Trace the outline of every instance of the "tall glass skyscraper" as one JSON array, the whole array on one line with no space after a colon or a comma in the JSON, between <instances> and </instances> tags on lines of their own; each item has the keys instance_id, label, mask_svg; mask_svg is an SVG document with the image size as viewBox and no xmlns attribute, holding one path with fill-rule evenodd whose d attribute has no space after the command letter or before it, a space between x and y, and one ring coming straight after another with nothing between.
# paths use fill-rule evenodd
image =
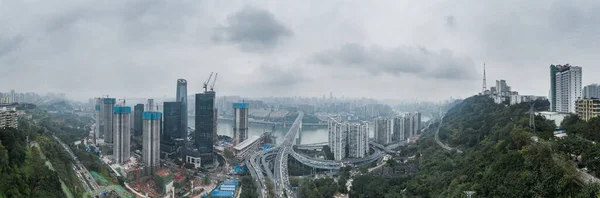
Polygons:
<instances>
[{"instance_id":1,"label":"tall glass skyscraper","mask_svg":"<svg viewBox=\"0 0 600 198\"><path fill-rule=\"evenodd\" d=\"M214 143L213 136L215 120L215 95L216 95L214 91L205 91L204 93L200 93L195 95L195 144L198 148L198 150L201 154L202 164L205 165L213 165L213 145Z\"/></svg>"},{"instance_id":2,"label":"tall glass skyscraper","mask_svg":"<svg viewBox=\"0 0 600 198\"><path fill-rule=\"evenodd\" d=\"M182 126L182 114L181 114L183 106L181 102L164 102L163 109L164 120L163 129L163 139L173 141L176 139L183 139L185 136L185 130Z\"/></svg>"},{"instance_id":3,"label":"tall glass skyscraper","mask_svg":"<svg viewBox=\"0 0 600 198\"><path fill-rule=\"evenodd\" d=\"M138 104L134 106L134 136L141 136L142 134L143 120L144 104Z\"/></svg>"},{"instance_id":4,"label":"tall glass skyscraper","mask_svg":"<svg viewBox=\"0 0 600 198\"><path fill-rule=\"evenodd\" d=\"M187 81L184 79L178 79L177 82L177 87L176 100L177 102L181 102L182 108L181 115L182 125L183 129L187 136L188 118L187 120L188 115L187 113L188 109L187 102Z\"/></svg>"}]
</instances>

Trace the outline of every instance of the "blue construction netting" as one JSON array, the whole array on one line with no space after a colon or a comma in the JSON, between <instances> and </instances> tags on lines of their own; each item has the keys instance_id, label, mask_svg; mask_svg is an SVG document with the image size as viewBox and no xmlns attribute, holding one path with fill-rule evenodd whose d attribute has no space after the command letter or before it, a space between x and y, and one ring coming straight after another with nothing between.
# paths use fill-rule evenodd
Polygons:
<instances>
[{"instance_id":1,"label":"blue construction netting","mask_svg":"<svg viewBox=\"0 0 600 198\"><path fill-rule=\"evenodd\" d=\"M103 98L103 103L106 104L116 104L116 99L114 98Z\"/></svg>"},{"instance_id":2,"label":"blue construction netting","mask_svg":"<svg viewBox=\"0 0 600 198\"><path fill-rule=\"evenodd\" d=\"M233 108L241 109L244 108L242 109L248 108L248 104L246 103L233 103Z\"/></svg>"},{"instance_id":3,"label":"blue construction netting","mask_svg":"<svg viewBox=\"0 0 600 198\"><path fill-rule=\"evenodd\" d=\"M162 116L162 113L158 112L143 112L143 119L146 120L161 120Z\"/></svg>"},{"instance_id":4,"label":"blue construction netting","mask_svg":"<svg viewBox=\"0 0 600 198\"><path fill-rule=\"evenodd\" d=\"M131 107L123 106L116 106L118 107L114 107L113 110L114 114L130 114L131 112Z\"/></svg>"},{"instance_id":5,"label":"blue construction netting","mask_svg":"<svg viewBox=\"0 0 600 198\"><path fill-rule=\"evenodd\" d=\"M95 109L96 111L100 111L100 105L95 105Z\"/></svg>"}]
</instances>

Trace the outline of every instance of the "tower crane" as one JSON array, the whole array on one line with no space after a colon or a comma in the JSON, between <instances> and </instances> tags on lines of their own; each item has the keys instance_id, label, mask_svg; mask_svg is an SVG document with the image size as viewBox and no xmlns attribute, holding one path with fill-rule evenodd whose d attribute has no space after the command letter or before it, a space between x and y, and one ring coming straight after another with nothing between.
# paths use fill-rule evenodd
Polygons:
<instances>
[{"instance_id":1,"label":"tower crane","mask_svg":"<svg viewBox=\"0 0 600 198\"><path fill-rule=\"evenodd\" d=\"M214 87L217 79L218 73L215 73L215 77L212 84L210 88L211 91L214 91Z\"/></svg>"},{"instance_id":2,"label":"tower crane","mask_svg":"<svg viewBox=\"0 0 600 198\"><path fill-rule=\"evenodd\" d=\"M205 92L207 91L207 86L211 79L214 72L211 72L211 73L208 79L203 83L203 87Z\"/></svg>"}]
</instances>

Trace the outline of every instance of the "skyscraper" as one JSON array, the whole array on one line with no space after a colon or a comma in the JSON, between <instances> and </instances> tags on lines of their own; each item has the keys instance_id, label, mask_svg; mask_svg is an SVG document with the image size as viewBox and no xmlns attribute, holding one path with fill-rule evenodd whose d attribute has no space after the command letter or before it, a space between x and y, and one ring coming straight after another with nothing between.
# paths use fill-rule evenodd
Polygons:
<instances>
[{"instance_id":1,"label":"skyscraper","mask_svg":"<svg viewBox=\"0 0 600 198\"><path fill-rule=\"evenodd\" d=\"M10 92L11 96L10 103L14 103L18 101L15 100L17 99L16 96L17 98L15 90L11 90L11 94Z\"/></svg>"},{"instance_id":2,"label":"skyscraper","mask_svg":"<svg viewBox=\"0 0 600 198\"><path fill-rule=\"evenodd\" d=\"M233 104L234 112L234 118L233 135L234 147L238 143L242 142L248 138L248 108L247 103L235 103Z\"/></svg>"},{"instance_id":3,"label":"skyscraper","mask_svg":"<svg viewBox=\"0 0 600 198\"><path fill-rule=\"evenodd\" d=\"M114 107L113 126L113 131L114 135L113 137L114 143L113 152L116 163L122 164L128 161L130 157L130 132L131 128L130 127L131 107L122 106Z\"/></svg>"},{"instance_id":4,"label":"skyscraper","mask_svg":"<svg viewBox=\"0 0 600 198\"><path fill-rule=\"evenodd\" d=\"M412 136L420 134L421 126L421 113L419 112L413 112L415 113L410 113L406 115L409 117L410 123L410 136Z\"/></svg>"},{"instance_id":5,"label":"skyscraper","mask_svg":"<svg viewBox=\"0 0 600 198\"><path fill-rule=\"evenodd\" d=\"M159 112L151 111L147 111L143 113L143 148L142 152L143 160L146 165L147 166L152 168L160 166L160 134L162 114Z\"/></svg>"},{"instance_id":6,"label":"skyscraper","mask_svg":"<svg viewBox=\"0 0 600 198\"><path fill-rule=\"evenodd\" d=\"M188 104L187 97L187 81L184 79L178 79L177 82L177 87L176 100L177 102L181 102L182 107L181 116L181 123L183 130L186 134L187 136L188 120L188 115L187 110L188 112L188 107L187 102Z\"/></svg>"},{"instance_id":7,"label":"skyscraper","mask_svg":"<svg viewBox=\"0 0 600 198\"><path fill-rule=\"evenodd\" d=\"M389 118L381 118L381 117L375 119L375 129L374 127L375 142L385 145L391 142L391 137L393 126L393 120Z\"/></svg>"},{"instance_id":8,"label":"skyscraper","mask_svg":"<svg viewBox=\"0 0 600 198\"><path fill-rule=\"evenodd\" d=\"M577 66L572 66L568 64L564 65L550 65L551 77L551 87L550 96L551 110L553 111L567 113L575 113L576 109L575 103L577 99L582 98L582 68Z\"/></svg>"},{"instance_id":9,"label":"skyscraper","mask_svg":"<svg viewBox=\"0 0 600 198\"><path fill-rule=\"evenodd\" d=\"M103 99L101 98L96 98L94 99L95 103L95 107L94 105L95 113L94 118L96 122L94 132L94 140L96 144L97 139L101 137L100 123L101 117L101 107L103 104Z\"/></svg>"},{"instance_id":10,"label":"skyscraper","mask_svg":"<svg viewBox=\"0 0 600 198\"><path fill-rule=\"evenodd\" d=\"M134 107L134 130L134 136L142 136L143 126L143 120L144 104L136 104Z\"/></svg>"},{"instance_id":11,"label":"skyscraper","mask_svg":"<svg viewBox=\"0 0 600 198\"><path fill-rule=\"evenodd\" d=\"M368 134L368 123L364 122L359 123L348 123L346 127L348 131L347 134L348 144L347 142L348 152L348 157L355 158L361 158L366 157L369 151Z\"/></svg>"},{"instance_id":12,"label":"skyscraper","mask_svg":"<svg viewBox=\"0 0 600 198\"><path fill-rule=\"evenodd\" d=\"M183 106L181 102L164 102L163 109L164 116L163 135L162 139L170 141L175 141L175 139L183 139L185 136L185 130L182 124L182 116L181 112L183 111Z\"/></svg>"},{"instance_id":13,"label":"skyscraper","mask_svg":"<svg viewBox=\"0 0 600 198\"><path fill-rule=\"evenodd\" d=\"M393 123L394 125L393 129L393 133L392 140L395 141L399 141L406 140L406 138L408 138L405 134L405 128L404 126L405 122L405 118L403 117L395 117Z\"/></svg>"},{"instance_id":14,"label":"skyscraper","mask_svg":"<svg viewBox=\"0 0 600 198\"><path fill-rule=\"evenodd\" d=\"M585 99L600 98L600 85L598 84L592 84L584 87L583 94L583 98Z\"/></svg>"},{"instance_id":15,"label":"skyscraper","mask_svg":"<svg viewBox=\"0 0 600 198\"><path fill-rule=\"evenodd\" d=\"M421 126L421 113L419 112L413 112L411 113L406 113L404 117L404 122L405 138L420 134Z\"/></svg>"},{"instance_id":16,"label":"skyscraper","mask_svg":"<svg viewBox=\"0 0 600 198\"><path fill-rule=\"evenodd\" d=\"M330 150L333 154L334 156L334 160L339 160L337 161L344 159L346 156L347 133L347 125L333 119L331 119L328 123L328 144L330 148Z\"/></svg>"},{"instance_id":17,"label":"skyscraper","mask_svg":"<svg viewBox=\"0 0 600 198\"><path fill-rule=\"evenodd\" d=\"M102 98L102 104L100 107L100 127L101 137L103 137L105 143L113 143L113 109L116 102L116 98Z\"/></svg>"},{"instance_id":18,"label":"skyscraper","mask_svg":"<svg viewBox=\"0 0 600 198\"><path fill-rule=\"evenodd\" d=\"M213 137L215 121L215 108L214 110L215 95L216 95L214 91L206 91L203 93L196 94L195 99L195 145L198 146L198 150L201 154L202 162L203 165L213 165L213 147L214 141Z\"/></svg>"}]
</instances>

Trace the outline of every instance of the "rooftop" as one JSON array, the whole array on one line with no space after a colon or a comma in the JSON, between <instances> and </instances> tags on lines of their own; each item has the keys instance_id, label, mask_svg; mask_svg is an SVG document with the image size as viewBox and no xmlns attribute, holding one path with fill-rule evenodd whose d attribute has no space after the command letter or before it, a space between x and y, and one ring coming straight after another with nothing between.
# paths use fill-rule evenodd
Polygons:
<instances>
[{"instance_id":1,"label":"rooftop","mask_svg":"<svg viewBox=\"0 0 600 198\"><path fill-rule=\"evenodd\" d=\"M164 169L159 171L158 170L157 175L158 175L162 177L168 176L170 173L171 172L167 169Z\"/></svg>"},{"instance_id":2,"label":"rooftop","mask_svg":"<svg viewBox=\"0 0 600 198\"><path fill-rule=\"evenodd\" d=\"M242 150L256 141L262 137L264 133L261 134L257 136L251 136L247 139L240 143L235 146L234 147L235 150Z\"/></svg>"}]
</instances>

